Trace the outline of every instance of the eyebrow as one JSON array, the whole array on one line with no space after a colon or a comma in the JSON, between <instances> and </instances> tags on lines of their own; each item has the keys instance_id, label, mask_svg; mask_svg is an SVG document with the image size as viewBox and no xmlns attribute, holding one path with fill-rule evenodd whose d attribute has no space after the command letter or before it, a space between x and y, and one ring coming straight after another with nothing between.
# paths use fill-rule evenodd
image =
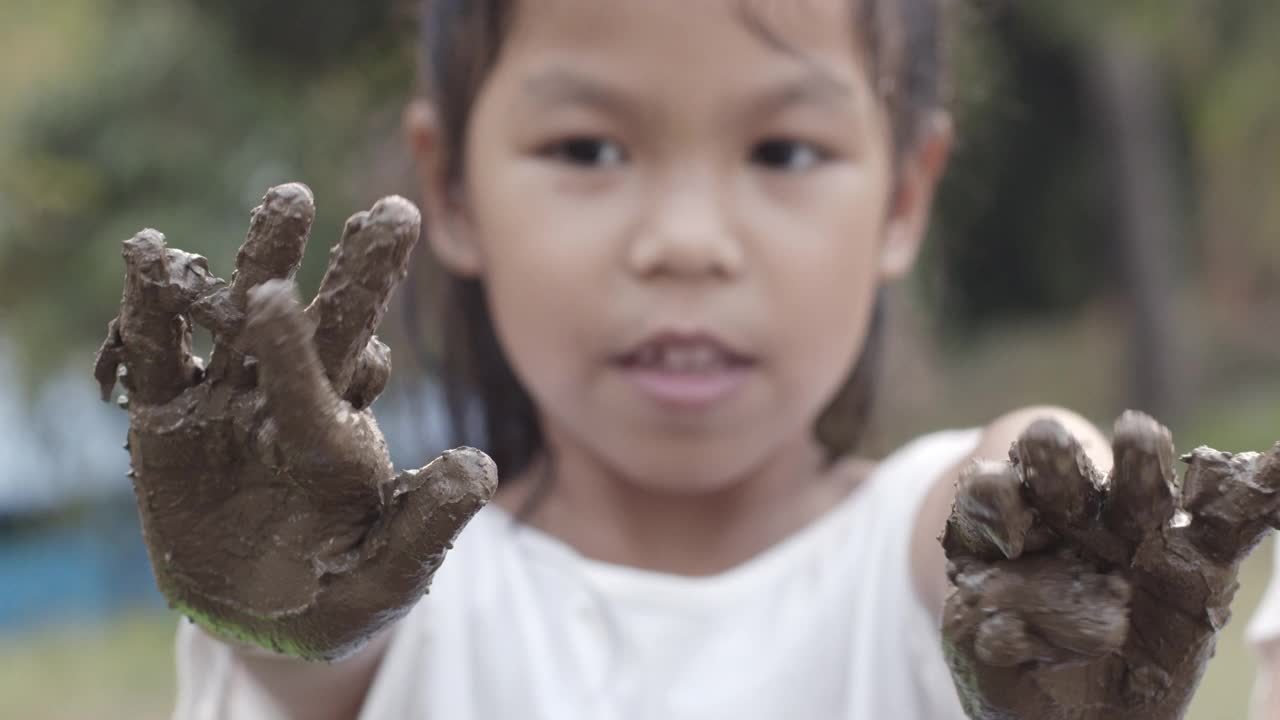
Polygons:
<instances>
[{"instance_id":1,"label":"eyebrow","mask_svg":"<svg viewBox=\"0 0 1280 720\"><path fill-rule=\"evenodd\" d=\"M629 110L629 104L624 97L611 91L600 83L580 73L567 68L557 67L536 74L526 79L524 86L527 93L538 103L549 106L565 104L579 104L619 113Z\"/></svg>"},{"instance_id":2,"label":"eyebrow","mask_svg":"<svg viewBox=\"0 0 1280 720\"><path fill-rule=\"evenodd\" d=\"M817 105L834 109L847 108L856 97L851 87L839 78L827 72L815 63L805 62L806 72L796 78L775 85L757 98L752 100L745 112L764 114L799 105Z\"/></svg>"},{"instance_id":3,"label":"eyebrow","mask_svg":"<svg viewBox=\"0 0 1280 720\"><path fill-rule=\"evenodd\" d=\"M775 84L743 105L736 112L748 116L763 115L800 105L814 105L837 109L847 107L856 96L852 88L845 82L808 58L797 56L806 70L797 77ZM524 83L526 92L540 104L548 106L575 104L597 108L604 111L624 115L628 114L635 108L625 97L583 74L567 68L553 68L529 77Z\"/></svg>"}]
</instances>

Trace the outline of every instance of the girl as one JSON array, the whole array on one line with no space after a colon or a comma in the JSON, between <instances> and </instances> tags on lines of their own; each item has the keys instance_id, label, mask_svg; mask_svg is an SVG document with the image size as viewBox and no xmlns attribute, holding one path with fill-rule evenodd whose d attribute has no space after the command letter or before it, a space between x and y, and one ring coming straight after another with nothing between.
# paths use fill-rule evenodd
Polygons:
<instances>
[{"instance_id":1,"label":"girl","mask_svg":"<svg viewBox=\"0 0 1280 720\"><path fill-rule=\"evenodd\" d=\"M444 355L458 428L469 427L477 407L502 486L486 508L490 465L463 450L392 480L366 407L385 379L385 358L369 338L412 239L413 207L392 199L351 221L316 300L303 322L283 285L300 255L312 199L300 185L276 189L258 211L231 287L221 289L195 261L140 235L126 251L131 273L125 308L104 355L129 364L134 465L147 536L161 587L193 620L178 631L179 718L919 718L961 716L936 632L948 581L937 537L946 520L960 467L973 457L1002 457L1034 417L1057 419L1106 468L1110 445L1078 415L1050 407L1015 411L982 428L925 435L877 464L854 456L876 378L881 286L908 273L916 256L953 132L942 102L942 0L644 0L436 0L427 4L423 37L426 96L411 103L405 120L421 171L430 248L448 273ZM131 338L166 324L131 307L177 262L213 290L169 295L226 341L205 370L153 350L129 363ZM177 482L207 488L196 511L176 512L194 493L165 494ZM471 517L422 602L417 601L454 534ZM212 312L209 297L249 312L242 337L233 312Z\"/></svg>"}]
</instances>

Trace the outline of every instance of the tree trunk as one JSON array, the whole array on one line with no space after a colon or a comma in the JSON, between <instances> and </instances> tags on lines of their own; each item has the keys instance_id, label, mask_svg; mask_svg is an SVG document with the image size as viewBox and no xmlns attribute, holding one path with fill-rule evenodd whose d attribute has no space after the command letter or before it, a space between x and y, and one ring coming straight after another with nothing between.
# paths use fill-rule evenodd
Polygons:
<instances>
[{"instance_id":1,"label":"tree trunk","mask_svg":"<svg viewBox=\"0 0 1280 720\"><path fill-rule=\"evenodd\" d=\"M1084 77L1097 112L1112 197L1117 267L1121 290L1131 307L1131 365L1134 405L1168 423L1177 421L1181 410L1183 367L1177 317L1176 272L1182 222L1176 200L1166 93L1155 59L1140 40L1123 36L1104 39L1090 53Z\"/></svg>"}]
</instances>

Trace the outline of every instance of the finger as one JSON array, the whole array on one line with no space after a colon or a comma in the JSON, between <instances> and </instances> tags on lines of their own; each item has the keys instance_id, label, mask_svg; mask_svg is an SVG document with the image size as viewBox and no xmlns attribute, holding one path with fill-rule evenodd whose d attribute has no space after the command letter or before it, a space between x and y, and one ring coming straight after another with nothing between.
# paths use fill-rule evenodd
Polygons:
<instances>
[{"instance_id":1,"label":"finger","mask_svg":"<svg viewBox=\"0 0 1280 720\"><path fill-rule=\"evenodd\" d=\"M1128 411L1116 421L1113 443L1114 464L1103 511L1104 523L1122 537L1136 544L1169 523L1175 511L1175 476L1173 468L1174 447L1170 431L1147 415Z\"/></svg>"},{"instance_id":2,"label":"finger","mask_svg":"<svg viewBox=\"0 0 1280 720\"><path fill-rule=\"evenodd\" d=\"M980 566L972 565L958 579L955 590L949 598L944 629L950 637L968 637L976 654L981 661L1006 668L1028 662L1061 664L1095 658L1114 652L1124 645L1128 632L1128 604L1132 595L1128 583L1118 576L1097 573L1092 566L1072 557L1038 556Z\"/></svg>"},{"instance_id":3,"label":"finger","mask_svg":"<svg viewBox=\"0 0 1280 720\"><path fill-rule=\"evenodd\" d=\"M119 323L118 318L113 318L108 325L107 335L95 356L94 367L94 377L99 386L101 398L104 402L110 400L112 391L119 377L119 371L123 362L123 345L120 339L118 327Z\"/></svg>"},{"instance_id":4,"label":"finger","mask_svg":"<svg viewBox=\"0 0 1280 720\"><path fill-rule=\"evenodd\" d=\"M1068 655L1032 633L1024 621L1015 614L1000 612L981 621L975 634L975 654L984 663L998 667L1014 667L1030 662L1050 663L1063 661Z\"/></svg>"},{"instance_id":5,"label":"finger","mask_svg":"<svg viewBox=\"0 0 1280 720\"><path fill-rule=\"evenodd\" d=\"M492 460L480 450L464 447L447 451L422 468L401 473L381 488L382 503L387 521L372 534L368 550L382 566L382 592L412 592L419 586L425 591L425 584L441 563L466 523L492 498L498 483L498 471Z\"/></svg>"},{"instance_id":6,"label":"finger","mask_svg":"<svg viewBox=\"0 0 1280 720\"><path fill-rule=\"evenodd\" d=\"M126 265L126 281L119 316L100 353L95 374L108 393L107 375L115 373L115 366L122 361L128 370L124 383L132 401L144 404L162 404L174 398L198 379L198 370L190 355L190 328L177 301L180 294L173 281L173 271L184 271L170 266L171 256L162 234L153 230L145 230L124 242L122 254Z\"/></svg>"},{"instance_id":7,"label":"finger","mask_svg":"<svg viewBox=\"0 0 1280 720\"><path fill-rule=\"evenodd\" d=\"M333 661L364 645L371 637L410 611L427 591L431 581L463 527L492 496L497 484L497 470L486 454L468 447L447 451L423 468L404 472L379 485L377 519L356 550L325 560L327 614L332 616L325 624L331 635L320 640L318 658Z\"/></svg>"},{"instance_id":8,"label":"finger","mask_svg":"<svg viewBox=\"0 0 1280 720\"><path fill-rule=\"evenodd\" d=\"M372 337L359 357L354 368L352 378L343 398L355 408L359 410L370 406L384 390L389 378L391 370L390 349L376 336Z\"/></svg>"},{"instance_id":9,"label":"finger","mask_svg":"<svg viewBox=\"0 0 1280 720\"><path fill-rule=\"evenodd\" d=\"M309 188L298 182L273 187L268 190L259 206L252 211L250 227L245 240L237 254L235 271L231 286L232 301L240 308L245 308L249 291L270 279L292 279L302 259L315 214L314 198Z\"/></svg>"},{"instance_id":10,"label":"finger","mask_svg":"<svg viewBox=\"0 0 1280 720\"><path fill-rule=\"evenodd\" d=\"M1012 452L1027 491L1028 499L1049 526L1058 531L1078 529L1095 518L1101 502L1098 474L1079 442L1057 421L1046 419L1034 422L1022 433Z\"/></svg>"},{"instance_id":11,"label":"finger","mask_svg":"<svg viewBox=\"0 0 1280 720\"><path fill-rule=\"evenodd\" d=\"M358 435L360 426L353 411L335 393L324 376L311 341L313 329L301 311L292 282L285 280L270 280L251 291L244 333L246 342L257 361L258 379L275 432L273 440L286 450L291 462L313 465L319 474L357 475L354 483L368 485L381 478L378 459L369 458L367 439ZM332 467L337 462L354 467Z\"/></svg>"},{"instance_id":12,"label":"finger","mask_svg":"<svg viewBox=\"0 0 1280 720\"><path fill-rule=\"evenodd\" d=\"M1043 419L1031 424L1012 447L1011 456L1021 475L1028 503L1035 509L1040 520L1058 536L1075 546L1087 550L1097 558L1117 565L1127 563L1132 557L1132 546L1099 522L1104 495L1102 477L1077 439L1058 422L1051 419Z\"/></svg>"},{"instance_id":13,"label":"finger","mask_svg":"<svg viewBox=\"0 0 1280 720\"><path fill-rule=\"evenodd\" d=\"M1028 535L1034 525L1034 513L1024 500L1019 476L1009 462L975 461L962 470L957 486L955 499L943 538L943 544L948 556L970 555L986 559L1015 558L1020 557L1026 548Z\"/></svg>"},{"instance_id":14,"label":"finger","mask_svg":"<svg viewBox=\"0 0 1280 720\"><path fill-rule=\"evenodd\" d=\"M1019 613L1035 635L1064 652L1063 661L1072 656L1079 658L1095 658L1119 650L1125 642L1129 626L1130 585L1121 577L1077 569L1070 572L1058 573L1035 578L1038 585L1037 602L1023 607Z\"/></svg>"},{"instance_id":15,"label":"finger","mask_svg":"<svg viewBox=\"0 0 1280 720\"><path fill-rule=\"evenodd\" d=\"M1190 516L1188 525L1182 529L1196 546L1214 561L1233 564L1248 554L1264 536L1280 512L1280 447L1265 455L1254 453L1233 454L1202 447L1183 458L1189 465L1184 478L1183 505Z\"/></svg>"},{"instance_id":16,"label":"finger","mask_svg":"<svg viewBox=\"0 0 1280 720\"><path fill-rule=\"evenodd\" d=\"M421 217L417 208L408 200L393 196L381 200L369 211L356 214L347 221L341 241L332 252L329 266L316 298L307 309L307 314L316 325L316 344L320 360L335 389L341 394L347 390L358 360L384 316L392 291L406 274L409 255L419 236Z\"/></svg>"},{"instance_id":17,"label":"finger","mask_svg":"<svg viewBox=\"0 0 1280 720\"><path fill-rule=\"evenodd\" d=\"M243 350L239 336L251 289L272 279L291 279L300 264L315 214L314 199L309 188L299 183L291 183L270 188L262 201L252 212L250 226L245 239L237 254L235 271L230 285L220 297L210 298L211 302L196 305L197 317L215 333L215 345L209 365L209 376L215 380L226 379L234 385L246 384L252 376L244 366Z\"/></svg>"}]
</instances>

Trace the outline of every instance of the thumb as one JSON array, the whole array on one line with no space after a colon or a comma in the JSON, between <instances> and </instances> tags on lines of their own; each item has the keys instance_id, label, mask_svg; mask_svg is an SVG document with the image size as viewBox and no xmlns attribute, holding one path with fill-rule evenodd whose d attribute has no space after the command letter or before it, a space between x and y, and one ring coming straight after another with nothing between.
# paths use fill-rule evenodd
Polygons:
<instances>
[{"instance_id":1,"label":"thumb","mask_svg":"<svg viewBox=\"0 0 1280 720\"><path fill-rule=\"evenodd\" d=\"M369 542L370 560L377 565L384 584L391 592L422 593L462 529L482 507L492 499L498 484L498 469L488 455L474 448L464 447L447 451L422 468L402 472L379 488L384 510L382 523L373 530Z\"/></svg>"}]
</instances>

